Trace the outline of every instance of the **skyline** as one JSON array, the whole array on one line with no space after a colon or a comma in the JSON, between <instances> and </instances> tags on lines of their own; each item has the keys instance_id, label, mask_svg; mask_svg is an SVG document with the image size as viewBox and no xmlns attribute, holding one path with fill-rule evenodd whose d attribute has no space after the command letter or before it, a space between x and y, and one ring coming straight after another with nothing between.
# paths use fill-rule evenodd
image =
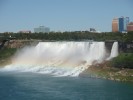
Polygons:
<instances>
[{"instance_id":1,"label":"skyline","mask_svg":"<svg viewBox=\"0 0 133 100\"><path fill-rule=\"evenodd\" d=\"M95 0L0 0L0 32L7 32L5 31L12 32L17 32L21 30L30 30L33 32L35 27L42 26L50 27L51 31L80 31L89 30L89 28L94 28L99 31L104 32L108 32L112 31L112 19L116 17L122 17L120 16L128 17L130 18L130 22L133 21L133 16L132 12L133 6L132 8L133 1L131 0L109 0L111 1L103 0L99 0L101 1Z\"/></svg>"}]
</instances>

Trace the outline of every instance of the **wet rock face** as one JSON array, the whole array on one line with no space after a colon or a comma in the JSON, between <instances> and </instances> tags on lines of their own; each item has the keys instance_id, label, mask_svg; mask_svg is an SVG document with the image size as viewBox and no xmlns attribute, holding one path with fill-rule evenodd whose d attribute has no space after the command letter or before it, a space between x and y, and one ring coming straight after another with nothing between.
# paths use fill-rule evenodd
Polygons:
<instances>
[{"instance_id":1,"label":"wet rock face","mask_svg":"<svg viewBox=\"0 0 133 100\"><path fill-rule=\"evenodd\" d=\"M120 42L119 45L119 50L120 52L133 53L133 42Z\"/></svg>"},{"instance_id":2,"label":"wet rock face","mask_svg":"<svg viewBox=\"0 0 133 100\"><path fill-rule=\"evenodd\" d=\"M106 49L108 53L110 53L112 48L112 46L114 42L105 42Z\"/></svg>"},{"instance_id":3,"label":"wet rock face","mask_svg":"<svg viewBox=\"0 0 133 100\"><path fill-rule=\"evenodd\" d=\"M4 45L7 46L9 48L21 48L25 46L34 45L38 44L40 42L36 41L24 40L11 40L8 44Z\"/></svg>"},{"instance_id":4,"label":"wet rock face","mask_svg":"<svg viewBox=\"0 0 133 100\"><path fill-rule=\"evenodd\" d=\"M133 42L118 42L119 46L118 45L119 51L119 52L132 53L133 53ZM108 53L109 52L110 54L112 46L114 42L112 41L107 41L106 40L105 45Z\"/></svg>"}]
</instances>

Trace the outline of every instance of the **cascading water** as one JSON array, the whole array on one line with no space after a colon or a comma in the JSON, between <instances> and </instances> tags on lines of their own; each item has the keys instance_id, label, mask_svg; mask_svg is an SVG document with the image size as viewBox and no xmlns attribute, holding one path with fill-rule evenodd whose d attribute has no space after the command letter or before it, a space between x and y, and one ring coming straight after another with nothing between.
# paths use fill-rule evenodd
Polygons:
<instances>
[{"instance_id":1,"label":"cascading water","mask_svg":"<svg viewBox=\"0 0 133 100\"><path fill-rule=\"evenodd\" d=\"M111 52L109 58L106 59L109 60L113 58L118 56L118 42L114 42L112 47Z\"/></svg>"},{"instance_id":2,"label":"cascading water","mask_svg":"<svg viewBox=\"0 0 133 100\"><path fill-rule=\"evenodd\" d=\"M113 58L118 56L118 42L114 42L114 44L113 44L110 57Z\"/></svg>"},{"instance_id":3,"label":"cascading water","mask_svg":"<svg viewBox=\"0 0 133 100\"><path fill-rule=\"evenodd\" d=\"M8 71L13 71L30 72L34 72L47 74L51 74L61 76L77 76L91 65L94 63L100 63L106 59L107 59L106 54L105 42L41 42L35 47L25 48L23 49L14 56L13 60L11 65L6 66L1 70ZM112 48L111 57L113 57L118 56L115 54L118 54L116 50L117 43L114 43L114 45Z\"/></svg>"}]
</instances>

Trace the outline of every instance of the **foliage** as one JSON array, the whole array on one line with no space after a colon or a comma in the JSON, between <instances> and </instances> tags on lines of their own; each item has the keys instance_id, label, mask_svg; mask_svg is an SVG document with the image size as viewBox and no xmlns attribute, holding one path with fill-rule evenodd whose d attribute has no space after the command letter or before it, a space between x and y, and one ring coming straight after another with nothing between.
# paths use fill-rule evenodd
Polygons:
<instances>
[{"instance_id":1,"label":"foliage","mask_svg":"<svg viewBox=\"0 0 133 100\"><path fill-rule=\"evenodd\" d=\"M128 68L133 69L133 53L123 53L121 54L117 57L112 60L111 62L113 67L122 68Z\"/></svg>"},{"instance_id":2,"label":"foliage","mask_svg":"<svg viewBox=\"0 0 133 100\"><path fill-rule=\"evenodd\" d=\"M16 51L16 49L12 48L2 48L4 49L0 50L0 60L4 60L3 59L11 57Z\"/></svg>"},{"instance_id":3,"label":"foliage","mask_svg":"<svg viewBox=\"0 0 133 100\"><path fill-rule=\"evenodd\" d=\"M126 38L124 38L126 42L130 42L133 41L133 32L129 32L123 36Z\"/></svg>"},{"instance_id":4,"label":"foliage","mask_svg":"<svg viewBox=\"0 0 133 100\"><path fill-rule=\"evenodd\" d=\"M90 40L99 41L114 40L126 42L131 42L133 39L133 32L125 33L118 33L120 32L114 33L110 32L102 33L92 33L88 31L76 31L72 32L58 32L42 33L29 33L31 34L27 33L1 33L0 36L0 41L2 37L5 38L7 38L11 36L16 38L17 39L34 39L49 40L66 40L64 41L69 40L67 41L72 40L76 41L85 40Z\"/></svg>"}]
</instances>

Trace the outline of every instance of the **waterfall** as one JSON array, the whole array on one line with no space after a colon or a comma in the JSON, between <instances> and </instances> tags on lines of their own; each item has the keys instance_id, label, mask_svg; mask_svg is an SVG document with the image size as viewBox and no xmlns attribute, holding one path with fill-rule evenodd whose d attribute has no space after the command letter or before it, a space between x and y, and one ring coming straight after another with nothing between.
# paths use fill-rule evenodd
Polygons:
<instances>
[{"instance_id":1,"label":"waterfall","mask_svg":"<svg viewBox=\"0 0 133 100\"><path fill-rule=\"evenodd\" d=\"M114 42L114 44L113 44L110 56L111 58L119 56L118 55L118 42Z\"/></svg>"},{"instance_id":2,"label":"waterfall","mask_svg":"<svg viewBox=\"0 0 133 100\"><path fill-rule=\"evenodd\" d=\"M118 42L114 42L112 47L111 52L109 58L106 59L109 60L113 58L118 56Z\"/></svg>"},{"instance_id":3,"label":"waterfall","mask_svg":"<svg viewBox=\"0 0 133 100\"><path fill-rule=\"evenodd\" d=\"M100 63L106 59L107 59L106 54L105 42L94 42L90 41L92 42L42 42L38 43L38 45L34 47L28 47L23 49L16 53L17 54L13 57L12 64L4 67L2 70L7 71L11 71L30 72L35 72L45 74L50 74L60 76L77 76L91 65L94 63ZM111 52L111 57L114 57L118 55L118 51L115 49L118 47L118 43L116 41L113 45Z\"/></svg>"}]
</instances>

